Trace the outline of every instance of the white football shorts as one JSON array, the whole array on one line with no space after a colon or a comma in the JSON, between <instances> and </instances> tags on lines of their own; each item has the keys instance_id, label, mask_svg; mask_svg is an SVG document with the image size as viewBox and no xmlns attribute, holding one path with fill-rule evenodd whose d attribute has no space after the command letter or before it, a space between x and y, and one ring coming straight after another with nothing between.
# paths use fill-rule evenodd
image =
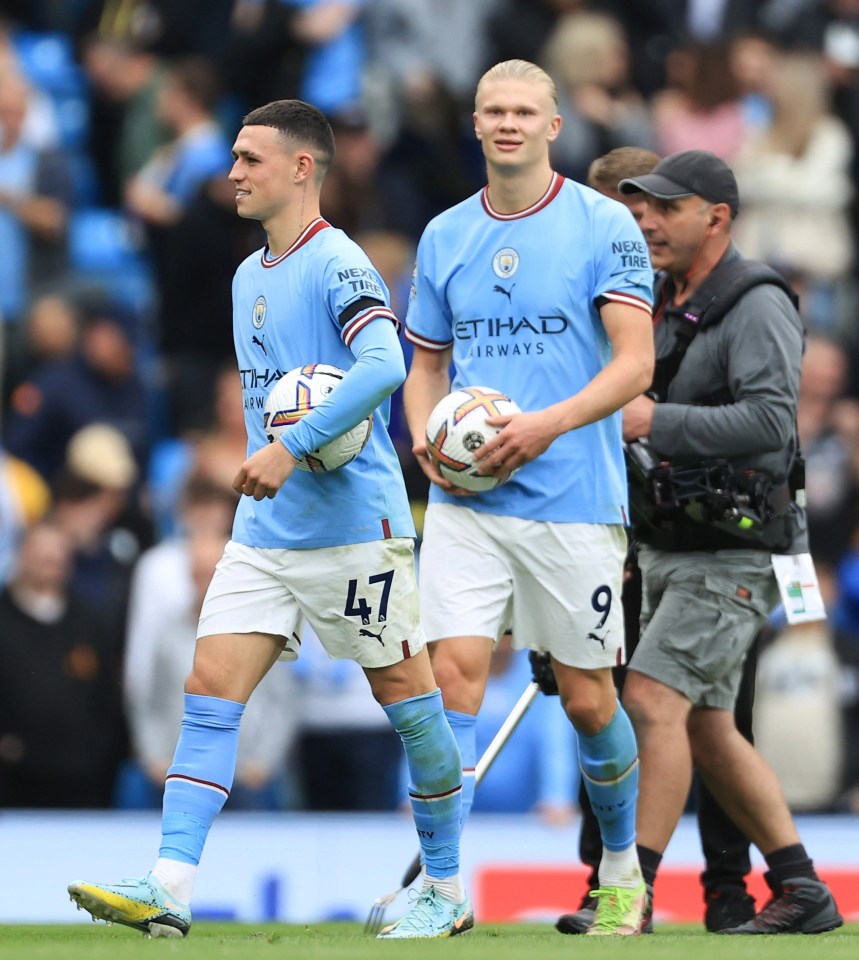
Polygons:
<instances>
[{"instance_id":1,"label":"white football shorts","mask_svg":"<svg viewBox=\"0 0 859 960\"><path fill-rule=\"evenodd\" d=\"M296 660L305 617L310 622L329 656L335 659L351 659L363 667L376 668L391 665L416 654L426 643L420 620L412 540L403 537L341 546L301 550L250 547L230 540L217 566L202 606L196 636L258 632L283 636L287 642L279 659Z\"/></svg>"},{"instance_id":2,"label":"white football shorts","mask_svg":"<svg viewBox=\"0 0 859 960\"><path fill-rule=\"evenodd\" d=\"M621 525L546 522L482 513L465 506L432 503L426 512L419 562L420 595L423 625L429 641L458 636L485 636L497 641L506 629L512 629L514 647L548 652L563 664L585 669L612 667L625 662L624 624L621 601L622 576L628 541Z\"/></svg>"}]
</instances>

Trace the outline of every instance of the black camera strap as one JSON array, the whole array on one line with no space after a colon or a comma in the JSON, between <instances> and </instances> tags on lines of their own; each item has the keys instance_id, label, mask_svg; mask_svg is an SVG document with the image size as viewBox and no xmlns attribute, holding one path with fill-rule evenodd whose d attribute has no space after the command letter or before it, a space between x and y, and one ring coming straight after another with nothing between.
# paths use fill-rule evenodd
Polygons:
<instances>
[{"instance_id":1,"label":"black camera strap","mask_svg":"<svg viewBox=\"0 0 859 960\"><path fill-rule=\"evenodd\" d=\"M656 360L654 378L648 395L658 402L666 401L669 385L677 374L689 346L702 329L717 325L748 290L762 284L772 284L783 290L798 310L799 298L786 281L776 270L761 262L739 258L720 263L685 304L673 304L674 284L669 274L659 274L655 284L656 319L669 323L674 337L673 349ZM774 540L768 543L759 542L759 532L743 533L740 526L727 527L724 523L692 522L682 509L679 514L667 504L657 505L654 513L653 492L658 473L651 464L638 463L634 455L634 443L625 446L630 472L630 502L639 538L667 550L716 549L739 545L752 546L757 542L769 549L784 549L781 537L788 537L783 517L775 517L766 534ZM778 515L787 510L793 491L796 468L802 466L797 437L797 454L790 481L769 490L766 498L769 508ZM710 398L711 403L733 402L733 397L727 395L723 398ZM663 471L673 484L681 478L674 476L669 466Z\"/></svg>"},{"instance_id":2,"label":"black camera strap","mask_svg":"<svg viewBox=\"0 0 859 960\"><path fill-rule=\"evenodd\" d=\"M664 273L657 276L655 288L655 301L658 305L656 317L670 323L675 336L675 345L671 352L656 360L654 377L649 393L656 400L665 401L670 383L676 375L688 348L695 337L703 328L717 324L747 291L758 285L769 283L777 286L787 294L798 310L799 298L786 281L776 270L761 262L736 258L728 262L722 261L693 294L689 301L679 306L673 304L674 284L670 276Z\"/></svg>"}]
</instances>

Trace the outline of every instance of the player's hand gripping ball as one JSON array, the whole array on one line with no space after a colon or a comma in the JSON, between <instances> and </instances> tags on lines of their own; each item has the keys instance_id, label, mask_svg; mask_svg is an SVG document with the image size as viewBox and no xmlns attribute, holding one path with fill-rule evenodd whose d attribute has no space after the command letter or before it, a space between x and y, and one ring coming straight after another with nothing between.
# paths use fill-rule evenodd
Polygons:
<instances>
[{"instance_id":1,"label":"player's hand gripping ball","mask_svg":"<svg viewBox=\"0 0 859 960\"><path fill-rule=\"evenodd\" d=\"M285 429L296 423L329 396L342 381L346 372L332 365L323 363L313 363L292 370L282 376L273 387L266 398L263 424L265 433L270 443L279 438ZM296 466L303 470L316 473L328 472L343 466L356 458L364 448L371 434L373 416L371 414L355 427L299 460Z\"/></svg>"},{"instance_id":2,"label":"player's hand gripping ball","mask_svg":"<svg viewBox=\"0 0 859 960\"><path fill-rule=\"evenodd\" d=\"M494 488L501 482L498 477L490 475L482 476L477 473L479 463L473 455L485 442L499 433L502 428L488 425L485 420L491 416L507 416L521 412L517 404L506 395L489 387L475 386L458 389L450 393L439 402L430 414L426 429L426 439L428 455L439 473L457 487L472 491L485 491Z\"/></svg>"}]
</instances>

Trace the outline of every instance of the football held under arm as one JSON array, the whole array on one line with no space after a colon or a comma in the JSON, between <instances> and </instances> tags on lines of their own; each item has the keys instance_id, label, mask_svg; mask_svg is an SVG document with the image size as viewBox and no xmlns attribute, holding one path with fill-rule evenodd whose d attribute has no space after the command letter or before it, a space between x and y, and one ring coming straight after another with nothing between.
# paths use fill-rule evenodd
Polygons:
<instances>
[{"instance_id":1,"label":"football held under arm","mask_svg":"<svg viewBox=\"0 0 859 960\"><path fill-rule=\"evenodd\" d=\"M349 345L356 358L355 364L349 369L339 386L318 406L282 435L281 440L292 455L298 459L330 442L357 425L378 407L405 379L405 365L396 327L389 316L381 316L364 325L351 339Z\"/></svg>"}]
</instances>

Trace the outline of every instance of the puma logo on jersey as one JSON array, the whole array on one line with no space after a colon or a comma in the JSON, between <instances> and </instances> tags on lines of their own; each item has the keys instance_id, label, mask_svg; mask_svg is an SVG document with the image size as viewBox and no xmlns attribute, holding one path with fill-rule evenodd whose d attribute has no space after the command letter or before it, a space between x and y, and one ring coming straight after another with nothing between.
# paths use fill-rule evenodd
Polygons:
<instances>
[{"instance_id":1,"label":"puma logo on jersey","mask_svg":"<svg viewBox=\"0 0 859 960\"><path fill-rule=\"evenodd\" d=\"M512 303L512 290L515 286L515 282L511 287L509 291L504 288L500 285L496 284L493 288L493 292L503 293L507 298L508 302Z\"/></svg>"},{"instance_id":2,"label":"puma logo on jersey","mask_svg":"<svg viewBox=\"0 0 859 960\"><path fill-rule=\"evenodd\" d=\"M265 334L263 334L261 338L260 338L255 335L252 338L252 343L260 347L265 355L267 356L267 349L264 342L265 338Z\"/></svg>"},{"instance_id":3,"label":"puma logo on jersey","mask_svg":"<svg viewBox=\"0 0 859 960\"><path fill-rule=\"evenodd\" d=\"M592 631L587 634L587 638L595 641L600 643L604 651L605 649L605 637L601 637ZM607 632L606 637L609 636Z\"/></svg>"}]
</instances>

